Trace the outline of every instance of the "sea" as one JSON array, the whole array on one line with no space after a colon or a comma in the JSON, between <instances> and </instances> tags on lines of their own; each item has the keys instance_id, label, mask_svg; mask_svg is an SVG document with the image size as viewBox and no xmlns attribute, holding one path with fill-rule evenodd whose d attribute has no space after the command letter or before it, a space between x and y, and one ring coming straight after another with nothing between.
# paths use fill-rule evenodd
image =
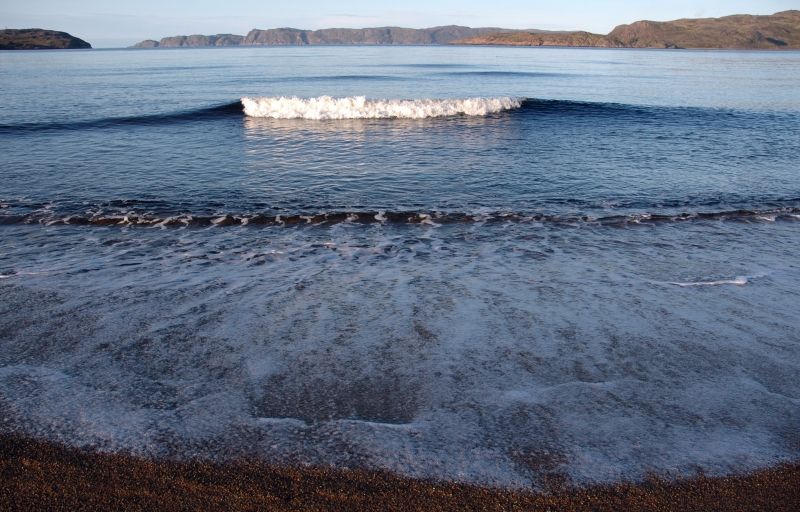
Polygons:
<instances>
[{"instance_id":1,"label":"sea","mask_svg":"<svg viewBox=\"0 0 800 512\"><path fill-rule=\"evenodd\" d=\"M0 430L83 448L164 459L226 461L250 457L277 464L379 470L414 477L513 489L543 489L664 478L738 474L800 460L800 52L643 50L432 46L288 46L0 52Z\"/></svg>"}]
</instances>

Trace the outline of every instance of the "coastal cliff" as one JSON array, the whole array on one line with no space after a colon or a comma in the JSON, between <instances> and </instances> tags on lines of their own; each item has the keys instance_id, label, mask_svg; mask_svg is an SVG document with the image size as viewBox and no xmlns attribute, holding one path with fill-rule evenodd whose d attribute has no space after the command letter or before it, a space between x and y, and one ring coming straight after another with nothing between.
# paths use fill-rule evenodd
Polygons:
<instances>
[{"instance_id":1,"label":"coastal cliff","mask_svg":"<svg viewBox=\"0 0 800 512\"><path fill-rule=\"evenodd\" d=\"M71 35L65 32L37 29L6 29L0 31L0 50L64 49L92 49L91 45L87 42Z\"/></svg>"},{"instance_id":2,"label":"coastal cliff","mask_svg":"<svg viewBox=\"0 0 800 512\"><path fill-rule=\"evenodd\" d=\"M800 49L800 11L790 10L766 16L737 15L718 18L684 19L667 22L639 21L628 25L620 25L607 35L592 34L587 32L545 33L531 30L512 33L494 33L455 41L451 44L467 45L548 46L587 47L662 48L731 49Z\"/></svg>"},{"instance_id":3,"label":"coastal cliff","mask_svg":"<svg viewBox=\"0 0 800 512\"><path fill-rule=\"evenodd\" d=\"M491 33L508 33L516 31L498 28L474 28L459 26L443 26L424 29L416 29L389 27L354 29L338 28L315 30L305 30L289 28L266 29L268 30L253 29L245 36L226 34L210 36L198 35L166 37L159 41L146 40L136 44L135 48L156 47L206 46L259 45L303 45L326 44L363 44L368 45L391 44L446 44L459 39L472 38Z\"/></svg>"}]
</instances>

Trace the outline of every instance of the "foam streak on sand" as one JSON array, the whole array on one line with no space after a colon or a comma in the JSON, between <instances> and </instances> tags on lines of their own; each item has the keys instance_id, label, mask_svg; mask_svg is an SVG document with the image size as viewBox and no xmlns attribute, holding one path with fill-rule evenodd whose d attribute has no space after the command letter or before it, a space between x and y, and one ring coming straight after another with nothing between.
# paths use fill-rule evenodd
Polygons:
<instances>
[{"instance_id":1,"label":"foam streak on sand","mask_svg":"<svg viewBox=\"0 0 800 512\"><path fill-rule=\"evenodd\" d=\"M278 97L242 98L245 114L252 117L258 117L282 119L310 119L314 120L402 118L417 119L461 115L480 116L520 107L524 98L476 98L435 100L427 99L405 100L369 100L364 96L333 98L329 96L322 96L317 98L304 99L295 97Z\"/></svg>"}]
</instances>

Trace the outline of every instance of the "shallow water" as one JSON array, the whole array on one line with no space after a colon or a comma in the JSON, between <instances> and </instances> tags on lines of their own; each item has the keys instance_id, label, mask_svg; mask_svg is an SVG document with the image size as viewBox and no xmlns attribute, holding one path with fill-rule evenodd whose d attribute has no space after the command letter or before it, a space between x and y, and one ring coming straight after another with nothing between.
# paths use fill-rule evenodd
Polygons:
<instances>
[{"instance_id":1,"label":"shallow water","mask_svg":"<svg viewBox=\"0 0 800 512\"><path fill-rule=\"evenodd\" d=\"M537 487L553 476L578 484L640 478L651 471L670 476L737 472L797 459L800 448L800 341L796 311L800 292L799 53L416 47L263 48L0 53L0 419L2 428L103 449L180 458L258 456L267 460L390 469L404 474L497 485ZM269 98L259 116L245 115L241 97ZM501 103L457 102L466 98L494 98ZM386 111L408 117L376 119ZM353 100L308 100L325 96Z\"/></svg>"}]
</instances>

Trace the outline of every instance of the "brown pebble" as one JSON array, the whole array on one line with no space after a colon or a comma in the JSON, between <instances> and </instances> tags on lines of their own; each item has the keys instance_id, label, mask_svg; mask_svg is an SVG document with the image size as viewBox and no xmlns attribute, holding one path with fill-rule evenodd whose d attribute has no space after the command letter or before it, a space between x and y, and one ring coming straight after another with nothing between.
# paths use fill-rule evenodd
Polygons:
<instances>
[{"instance_id":1,"label":"brown pebble","mask_svg":"<svg viewBox=\"0 0 800 512\"><path fill-rule=\"evenodd\" d=\"M224 464L190 462L156 461L123 455L102 454L9 434L0 434L0 510L47 510L56 511L105 510L211 511L230 510L410 511L423 510L509 511L514 510L591 511L796 511L800 509L800 465L785 465L748 475L713 478L703 477L679 481L669 481L653 477L646 481L568 490L552 494L509 491L407 478L381 472L310 467L282 467L258 461L242 461Z\"/></svg>"}]
</instances>

